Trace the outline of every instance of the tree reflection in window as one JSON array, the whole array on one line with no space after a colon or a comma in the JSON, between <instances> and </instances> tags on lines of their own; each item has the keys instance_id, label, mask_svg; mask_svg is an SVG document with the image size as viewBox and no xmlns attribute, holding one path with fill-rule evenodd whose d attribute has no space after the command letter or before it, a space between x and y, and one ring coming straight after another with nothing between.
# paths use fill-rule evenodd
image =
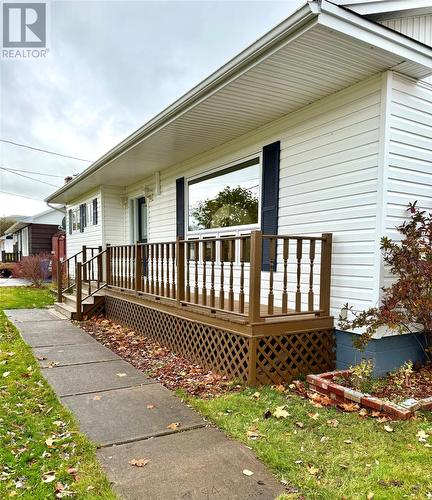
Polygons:
<instances>
[{"instance_id":1,"label":"tree reflection in window","mask_svg":"<svg viewBox=\"0 0 432 500\"><path fill-rule=\"evenodd\" d=\"M255 158L234 167L217 172L190 182L188 187L189 209L188 227L190 231L251 225L258 223L259 197L259 159Z\"/></svg>"}]
</instances>

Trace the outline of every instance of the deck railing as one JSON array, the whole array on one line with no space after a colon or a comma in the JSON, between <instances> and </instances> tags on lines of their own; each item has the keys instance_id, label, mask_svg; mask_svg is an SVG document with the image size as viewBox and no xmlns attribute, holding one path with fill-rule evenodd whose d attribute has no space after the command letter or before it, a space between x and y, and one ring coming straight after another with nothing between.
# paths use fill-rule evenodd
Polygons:
<instances>
[{"instance_id":1,"label":"deck railing","mask_svg":"<svg viewBox=\"0 0 432 500\"><path fill-rule=\"evenodd\" d=\"M21 252L19 251L7 252L3 250L1 253L1 262L4 263L15 263L20 261L21 257Z\"/></svg>"},{"instance_id":2,"label":"deck railing","mask_svg":"<svg viewBox=\"0 0 432 500\"><path fill-rule=\"evenodd\" d=\"M273 318L304 315L329 316L332 235L306 236L264 235L257 230L249 235L190 240L178 239L174 242L140 243L133 245L106 246L106 282L108 286L147 294L158 300L176 301L179 306L196 308L213 313L221 312L246 318L251 323L257 323Z\"/></svg>"}]
</instances>

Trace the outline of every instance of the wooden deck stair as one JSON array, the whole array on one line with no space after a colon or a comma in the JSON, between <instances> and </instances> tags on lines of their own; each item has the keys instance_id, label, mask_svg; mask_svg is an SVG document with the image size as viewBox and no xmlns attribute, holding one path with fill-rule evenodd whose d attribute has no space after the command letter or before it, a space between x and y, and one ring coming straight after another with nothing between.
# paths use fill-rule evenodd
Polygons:
<instances>
[{"instance_id":1,"label":"wooden deck stair","mask_svg":"<svg viewBox=\"0 0 432 500\"><path fill-rule=\"evenodd\" d=\"M73 320L77 319L77 298L76 289L70 292L62 294L62 302L55 302L54 305L55 310L69 319ZM95 313L99 309L103 306L105 293L104 290L100 290L90 297L89 297L83 301L81 306L82 316L84 319ZM83 291L83 295L87 292L88 288L86 287Z\"/></svg>"}]
</instances>

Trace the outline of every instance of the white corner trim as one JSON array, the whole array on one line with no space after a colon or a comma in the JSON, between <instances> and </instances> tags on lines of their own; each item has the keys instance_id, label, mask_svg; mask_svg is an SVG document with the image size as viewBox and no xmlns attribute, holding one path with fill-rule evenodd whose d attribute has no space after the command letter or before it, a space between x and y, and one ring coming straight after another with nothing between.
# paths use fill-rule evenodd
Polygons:
<instances>
[{"instance_id":1,"label":"white corner trim","mask_svg":"<svg viewBox=\"0 0 432 500\"><path fill-rule=\"evenodd\" d=\"M388 180L389 160L390 138L390 127L391 109L393 78L393 72L388 71L382 74L381 87L381 97L380 116L379 139L378 166L377 201L377 210L375 240L374 263L374 302L378 305L380 304L382 295L382 288L384 284L384 265L380 248L380 243L381 237L385 235L388 198Z\"/></svg>"}]
</instances>

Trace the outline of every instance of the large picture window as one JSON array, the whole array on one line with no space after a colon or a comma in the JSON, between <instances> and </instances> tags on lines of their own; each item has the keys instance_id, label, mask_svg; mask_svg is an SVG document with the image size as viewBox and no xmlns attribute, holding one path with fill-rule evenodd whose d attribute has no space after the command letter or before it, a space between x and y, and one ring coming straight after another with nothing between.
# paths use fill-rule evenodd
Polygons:
<instances>
[{"instance_id":1,"label":"large picture window","mask_svg":"<svg viewBox=\"0 0 432 500\"><path fill-rule=\"evenodd\" d=\"M259 158L255 158L242 163L193 180L188 182L188 230L193 231L254 225L258 224L260 172Z\"/></svg>"}]
</instances>

